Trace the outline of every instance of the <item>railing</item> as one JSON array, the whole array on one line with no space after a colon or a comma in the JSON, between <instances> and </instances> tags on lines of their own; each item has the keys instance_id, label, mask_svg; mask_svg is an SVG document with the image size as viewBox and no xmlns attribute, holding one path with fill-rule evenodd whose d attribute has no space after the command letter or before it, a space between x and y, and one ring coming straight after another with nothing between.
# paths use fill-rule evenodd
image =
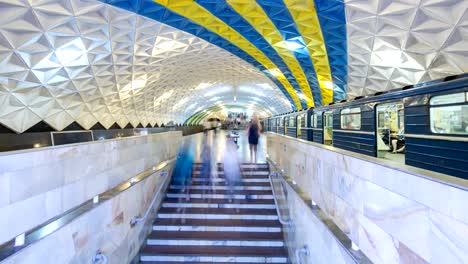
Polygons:
<instances>
[{"instance_id":1,"label":"railing","mask_svg":"<svg viewBox=\"0 0 468 264\"><path fill-rule=\"evenodd\" d=\"M92 259L92 264L107 264L108 260L107 256L105 255L100 251L98 251L94 257Z\"/></svg>"},{"instance_id":2,"label":"railing","mask_svg":"<svg viewBox=\"0 0 468 264\"><path fill-rule=\"evenodd\" d=\"M153 208L156 201L159 196L160 193L167 184L168 179L170 179L170 177L168 177L168 171L164 170L160 171L160 176L165 177L164 181L159 187L151 202L146 211L143 217L137 216L135 216L131 219L130 224L132 227L136 225L139 222L145 221L148 217L150 212Z\"/></svg>"},{"instance_id":3,"label":"railing","mask_svg":"<svg viewBox=\"0 0 468 264\"><path fill-rule=\"evenodd\" d=\"M273 182L272 177L273 175L278 176L278 172L274 172L269 174L269 180L271 185L273 196L274 201L276 210L278 215L278 219L281 224L289 226L293 223L292 222L291 220L286 221L282 219L281 211L276 197L276 193Z\"/></svg>"},{"instance_id":4,"label":"railing","mask_svg":"<svg viewBox=\"0 0 468 264\"><path fill-rule=\"evenodd\" d=\"M310 252L306 244L305 246L301 248L297 248L295 251L295 255L297 264L302 264L302 262L301 255L308 256L310 255Z\"/></svg>"}]
</instances>

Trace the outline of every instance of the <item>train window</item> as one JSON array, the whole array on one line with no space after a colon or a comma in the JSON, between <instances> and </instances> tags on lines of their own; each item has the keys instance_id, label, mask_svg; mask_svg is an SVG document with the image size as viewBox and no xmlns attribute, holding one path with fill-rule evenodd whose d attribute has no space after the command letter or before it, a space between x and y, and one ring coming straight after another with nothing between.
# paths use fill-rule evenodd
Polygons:
<instances>
[{"instance_id":1,"label":"train window","mask_svg":"<svg viewBox=\"0 0 468 264\"><path fill-rule=\"evenodd\" d=\"M402 102L390 102L392 103L379 104L376 108L376 113L377 131L376 135L377 151L377 157L386 159L401 163L404 163L405 144L404 115L404 106Z\"/></svg>"},{"instance_id":2,"label":"train window","mask_svg":"<svg viewBox=\"0 0 468 264\"><path fill-rule=\"evenodd\" d=\"M357 130L361 128L361 111L360 107L357 107L353 108L348 108L341 110L341 128L344 129L352 129Z\"/></svg>"},{"instance_id":3,"label":"train window","mask_svg":"<svg viewBox=\"0 0 468 264\"><path fill-rule=\"evenodd\" d=\"M311 122L310 120L311 127L316 128L317 128L317 121L318 117L317 113L313 113L311 116Z\"/></svg>"},{"instance_id":4,"label":"train window","mask_svg":"<svg viewBox=\"0 0 468 264\"><path fill-rule=\"evenodd\" d=\"M468 135L468 92L463 92L461 93L457 93L432 97L430 101L430 119L431 131L434 133Z\"/></svg>"},{"instance_id":5,"label":"train window","mask_svg":"<svg viewBox=\"0 0 468 264\"><path fill-rule=\"evenodd\" d=\"M297 137L300 137L302 134L302 115L298 115L297 118Z\"/></svg>"},{"instance_id":6,"label":"train window","mask_svg":"<svg viewBox=\"0 0 468 264\"><path fill-rule=\"evenodd\" d=\"M326 145L332 145L333 143L333 113L332 111L328 111L324 113L323 118L323 127L324 133L323 131L324 143Z\"/></svg>"},{"instance_id":7,"label":"train window","mask_svg":"<svg viewBox=\"0 0 468 264\"><path fill-rule=\"evenodd\" d=\"M287 126L291 127L295 127L295 121L294 123L295 119L295 118L291 116L290 118L289 116L289 125Z\"/></svg>"}]
</instances>

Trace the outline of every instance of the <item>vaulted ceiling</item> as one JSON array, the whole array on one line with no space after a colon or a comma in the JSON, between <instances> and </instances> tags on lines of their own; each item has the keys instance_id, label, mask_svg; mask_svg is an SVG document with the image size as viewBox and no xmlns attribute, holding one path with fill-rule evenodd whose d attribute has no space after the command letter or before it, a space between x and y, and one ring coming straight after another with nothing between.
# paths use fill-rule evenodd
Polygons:
<instances>
[{"instance_id":1,"label":"vaulted ceiling","mask_svg":"<svg viewBox=\"0 0 468 264\"><path fill-rule=\"evenodd\" d=\"M202 112L217 111L226 107L241 106L266 115L327 104L331 102L432 80L468 71L468 1L462 0L199 0L34 0L0 0L0 123L19 133L23 132L43 120L58 131L75 122L88 129L99 123L107 128L117 123L120 127L172 122L181 123Z\"/></svg>"}]
</instances>

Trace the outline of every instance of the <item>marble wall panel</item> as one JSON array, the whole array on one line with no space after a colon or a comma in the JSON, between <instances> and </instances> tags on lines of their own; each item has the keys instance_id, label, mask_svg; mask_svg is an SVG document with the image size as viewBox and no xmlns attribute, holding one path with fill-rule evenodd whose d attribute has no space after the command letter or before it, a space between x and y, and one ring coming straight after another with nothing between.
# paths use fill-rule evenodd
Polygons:
<instances>
[{"instance_id":1,"label":"marble wall panel","mask_svg":"<svg viewBox=\"0 0 468 264\"><path fill-rule=\"evenodd\" d=\"M289 185L281 180L275 180L275 184L277 192L278 200L280 207L284 209L282 214L284 218L293 219L293 224L290 226L284 226L284 231L286 239L286 243L292 263L299 263L295 256L295 249L307 245L310 252L309 256L301 255L301 263L328 264L334 263L338 264L355 263L351 257L328 229L326 225L312 213L311 209ZM277 187L284 186L283 192Z\"/></svg>"},{"instance_id":2,"label":"marble wall panel","mask_svg":"<svg viewBox=\"0 0 468 264\"><path fill-rule=\"evenodd\" d=\"M468 211L465 203L468 199L468 191L443 183L444 179L449 181L452 177L402 165L396 168L378 159L322 145L268 133L268 156L295 181L350 238L374 263L461 263L466 260L467 244L463 236L468 228ZM297 153L288 153L293 150Z\"/></svg>"},{"instance_id":3,"label":"marble wall panel","mask_svg":"<svg viewBox=\"0 0 468 264\"><path fill-rule=\"evenodd\" d=\"M76 144L44 148L0 153L0 214L5 226L14 226L14 228L0 230L0 244L5 242L61 213L66 211L140 173L163 161L174 157L182 139L182 132L167 132L158 134ZM22 210L27 211L28 219L17 221L18 218L24 218ZM36 208L47 208L40 210Z\"/></svg>"},{"instance_id":4,"label":"marble wall panel","mask_svg":"<svg viewBox=\"0 0 468 264\"><path fill-rule=\"evenodd\" d=\"M137 254L141 244L151 229L151 224L155 217L151 217L144 223L140 223L132 228L129 223L134 216L143 214L160 185L169 182L157 172L111 199L104 202L43 239L29 246L1 262L3 264L37 263L37 259L44 263L89 263L95 253L99 250L108 257L108 263L129 263ZM153 211L157 210L163 196L161 194Z\"/></svg>"}]
</instances>

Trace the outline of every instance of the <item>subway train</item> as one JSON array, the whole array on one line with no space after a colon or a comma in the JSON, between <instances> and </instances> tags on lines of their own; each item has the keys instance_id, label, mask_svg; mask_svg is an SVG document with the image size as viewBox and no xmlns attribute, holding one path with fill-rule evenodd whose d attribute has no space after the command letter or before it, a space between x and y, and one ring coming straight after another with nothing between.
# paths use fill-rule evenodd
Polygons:
<instances>
[{"instance_id":1,"label":"subway train","mask_svg":"<svg viewBox=\"0 0 468 264\"><path fill-rule=\"evenodd\" d=\"M461 178L468 179L468 74L463 74L425 83L377 93L372 96L362 96L320 107L273 116L262 120L266 131L277 133L363 154L450 175Z\"/></svg>"}]
</instances>

